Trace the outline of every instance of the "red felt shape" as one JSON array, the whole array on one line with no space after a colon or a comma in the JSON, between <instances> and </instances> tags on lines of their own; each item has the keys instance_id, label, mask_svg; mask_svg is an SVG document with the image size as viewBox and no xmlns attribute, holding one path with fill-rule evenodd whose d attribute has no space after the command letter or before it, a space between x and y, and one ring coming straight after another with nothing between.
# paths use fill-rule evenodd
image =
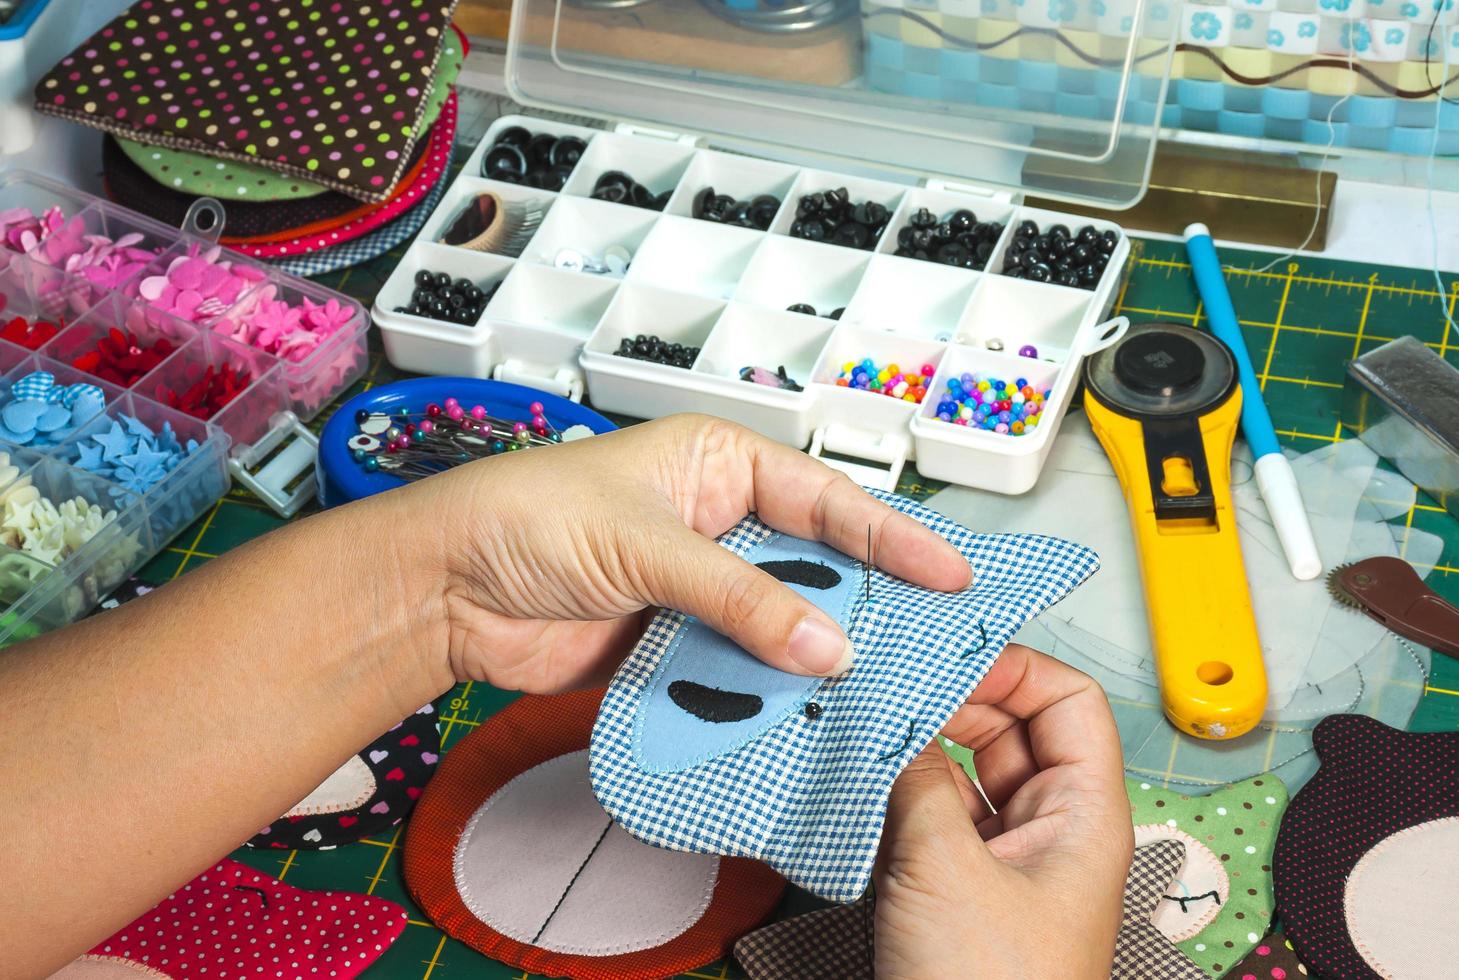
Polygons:
<instances>
[{"instance_id":1,"label":"red felt shape","mask_svg":"<svg viewBox=\"0 0 1459 980\"><path fill-rule=\"evenodd\" d=\"M560 756L586 750L603 690L520 698L481 725L446 754L407 826L404 859L405 881L416 901L441 930L492 958L533 974L589 980L650 980L692 970L729 954L735 940L770 916L784 890L785 880L761 862L743 858L721 858L712 898L698 921L660 946L617 955L587 956L551 951L506 937L476 917L458 893L452 865L463 830L478 808L514 778Z\"/></svg>"},{"instance_id":2,"label":"red felt shape","mask_svg":"<svg viewBox=\"0 0 1459 980\"><path fill-rule=\"evenodd\" d=\"M221 369L209 365L199 380L180 393L165 385L157 385L156 399L162 403L199 419L205 420L210 418L246 389L252 380L250 371L225 364Z\"/></svg>"},{"instance_id":3,"label":"red felt shape","mask_svg":"<svg viewBox=\"0 0 1459 980\"><path fill-rule=\"evenodd\" d=\"M76 357L72 362L73 367L124 388L129 388L174 352L176 348L167 338L161 338L150 344L142 342L131 332L112 327L106 336L99 340L96 347Z\"/></svg>"},{"instance_id":4,"label":"red felt shape","mask_svg":"<svg viewBox=\"0 0 1459 980\"><path fill-rule=\"evenodd\" d=\"M64 326L64 322L57 323L44 320L30 321L21 316L15 316L0 327L0 338L33 351L38 349L56 335ZM3 296L0 296L0 306L3 306Z\"/></svg>"},{"instance_id":5,"label":"red felt shape","mask_svg":"<svg viewBox=\"0 0 1459 980\"><path fill-rule=\"evenodd\" d=\"M92 949L87 958L116 958L143 964L175 980L204 977L213 980L240 980L265 976L354 978L366 970L402 933L408 920L405 908L384 899L344 892L302 890L278 881L227 858L175 892L143 916Z\"/></svg>"}]
</instances>

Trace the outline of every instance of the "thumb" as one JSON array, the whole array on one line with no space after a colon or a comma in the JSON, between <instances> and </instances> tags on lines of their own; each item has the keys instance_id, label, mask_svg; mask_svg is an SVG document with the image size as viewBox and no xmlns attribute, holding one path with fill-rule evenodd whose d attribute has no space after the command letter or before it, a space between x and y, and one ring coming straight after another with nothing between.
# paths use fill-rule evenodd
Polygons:
<instances>
[{"instance_id":1,"label":"thumb","mask_svg":"<svg viewBox=\"0 0 1459 980\"><path fill-rule=\"evenodd\" d=\"M950 760L934 739L898 776L889 799L879 864L881 873L896 882L919 891L936 891L938 875L960 876L979 865L995 860L978 834L955 781Z\"/></svg>"},{"instance_id":2,"label":"thumb","mask_svg":"<svg viewBox=\"0 0 1459 980\"><path fill-rule=\"evenodd\" d=\"M657 550L644 579L645 600L694 616L772 667L798 674L828 676L843 673L852 665L852 647L843 630L830 616L777 579L684 525Z\"/></svg>"}]
</instances>

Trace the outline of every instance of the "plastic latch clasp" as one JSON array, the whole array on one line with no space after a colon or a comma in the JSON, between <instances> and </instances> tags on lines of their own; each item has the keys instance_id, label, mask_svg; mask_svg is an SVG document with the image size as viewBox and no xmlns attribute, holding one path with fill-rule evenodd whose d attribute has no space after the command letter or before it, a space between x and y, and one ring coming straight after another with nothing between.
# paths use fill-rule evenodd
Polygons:
<instances>
[{"instance_id":1,"label":"plastic latch clasp","mask_svg":"<svg viewBox=\"0 0 1459 980\"><path fill-rule=\"evenodd\" d=\"M614 131L626 135L658 139L693 147L700 145L701 137L670 130L659 129L626 122L620 122L614 126Z\"/></svg>"},{"instance_id":2,"label":"plastic latch clasp","mask_svg":"<svg viewBox=\"0 0 1459 980\"><path fill-rule=\"evenodd\" d=\"M307 429L291 411L276 413L271 419L269 432L252 444L238 447L229 460L229 469L235 479L267 503L269 507L283 518L293 517L315 493L316 483L315 466L319 444L317 436Z\"/></svg>"},{"instance_id":3,"label":"plastic latch clasp","mask_svg":"<svg viewBox=\"0 0 1459 980\"><path fill-rule=\"evenodd\" d=\"M580 402L584 391L584 378L580 372L568 367L560 367L551 373L544 373L516 359L507 359L493 368L492 379L540 389L569 399L574 402Z\"/></svg>"},{"instance_id":4,"label":"plastic latch clasp","mask_svg":"<svg viewBox=\"0 0 1459 980\"><path fill-rule=\"evenodd\" d=\"M834 423L814 431L808 453L831 467L846 473L860 486L891 492L895 489L910 451L910 437L900 433L875 433L840 424Z\"/></svg>"},{"instance_id":5,"label":"plastic latch clasp","mask_svg":"<svg viewBox=\"0 0 1459 980\"><path fill-rule=\"evenodd\" d=\"M947 191L976 196L1007 204L1014 204L1015 192L1005 189L1000 189L940 179L929 179L924 183L927 189L938 191Z\"/></svg>"},{"instance_id":6,"label":"plastic latch clasp","mask_svg":"<svg viewBox=\"0 0 1459 980\"><path fill-rule=\"evenodd\" d=\"M213 243L219 242L226 222L226 212L220 201L210 197L202 197L194 201L188 208L180 225L182 231Z\"/></svg>"}]
</instances>

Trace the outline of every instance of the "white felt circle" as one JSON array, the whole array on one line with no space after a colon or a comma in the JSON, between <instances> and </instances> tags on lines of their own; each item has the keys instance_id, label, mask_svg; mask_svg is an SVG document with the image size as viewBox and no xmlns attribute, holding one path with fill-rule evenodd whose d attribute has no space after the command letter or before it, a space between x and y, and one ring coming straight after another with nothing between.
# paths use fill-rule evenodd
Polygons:
<instances>
[{"instance_id":1,"label":"white felt circle","mask_svg":"<svg viewBox=\"0 0 1459 980\"><path fill-rule=\"evenodd\" d=\"M367 764L356 754L329 776L303 800L285 814L286 817L314 815L349 811L360 807L375 793L377 785L375 778Z\"/></svg>"},{"instance_id":2,"label":"white felt circle","mask_svg":"<svg viewBox=\"0 0 1459 980\"><path fill-rule=\"evenodd\" d=\"M462 901L479 920L505 936L552 952L590 956L609 956L657 947L678 936L698 922L709 905L717 879L718 857L663 850L638 842L612 822L593 796L588 777L588 754L585 749L555 758L515 777L483 803L466 825L454 853L453 873Z\"/></svg>"},{"instance_id":3,"label":"white felt circle","mask_svg":"<svg viewBox=\"0 0 1459 980\"><path fill-rule=\"evenodd\" d=\"M1190 834L1164 824L1135 826L1136 847L1166 839L1180 841L1185 847L1185 859L1178 874L1165 893L1150 920L1171 942L1179 942L1195 936L1216 918L1229 898L1229 876L1223 864L1212 850Z\"/></svg>"},{"instance_id":4,"label":"white felt circle","mask_svg":"<svg viewBox=\"0 0 1459 980\"><path fill-rule=\"evenodd\" d=\"M1349 875L1344 896L1346 922L1353 944L1369 965L1381 976L1414 980L1437 980L1454 977L1455 962L1459 962L1459 935L1453 905L1454 882L1459 881L1459 818L1449 817L1413 826L1385 838L1362 856Z\"/></svg>"}]
</instances>

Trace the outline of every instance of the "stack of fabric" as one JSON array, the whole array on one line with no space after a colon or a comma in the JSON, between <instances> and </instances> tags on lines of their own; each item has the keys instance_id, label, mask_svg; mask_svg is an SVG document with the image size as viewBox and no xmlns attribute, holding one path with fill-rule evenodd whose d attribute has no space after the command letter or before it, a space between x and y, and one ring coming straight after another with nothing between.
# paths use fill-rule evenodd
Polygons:
<instances>
[{"instance_id":1,"label":"stack of fabric","mask_svg":"<svg viewBox=\"0 0 1459 980\"><path fill-rule=\"evenodd\" d=\"M176 226L199 197L214 197L226 208L222 244L295 274L314 275L369 260L416 234L445 188L456 124L455 82L468 47L450 21L456 0L378 0L368 5L340 0L140 0L61 61L36 87L37 109L103 130L105 191L116 202Z\"/></svg>"}]
</instances>

